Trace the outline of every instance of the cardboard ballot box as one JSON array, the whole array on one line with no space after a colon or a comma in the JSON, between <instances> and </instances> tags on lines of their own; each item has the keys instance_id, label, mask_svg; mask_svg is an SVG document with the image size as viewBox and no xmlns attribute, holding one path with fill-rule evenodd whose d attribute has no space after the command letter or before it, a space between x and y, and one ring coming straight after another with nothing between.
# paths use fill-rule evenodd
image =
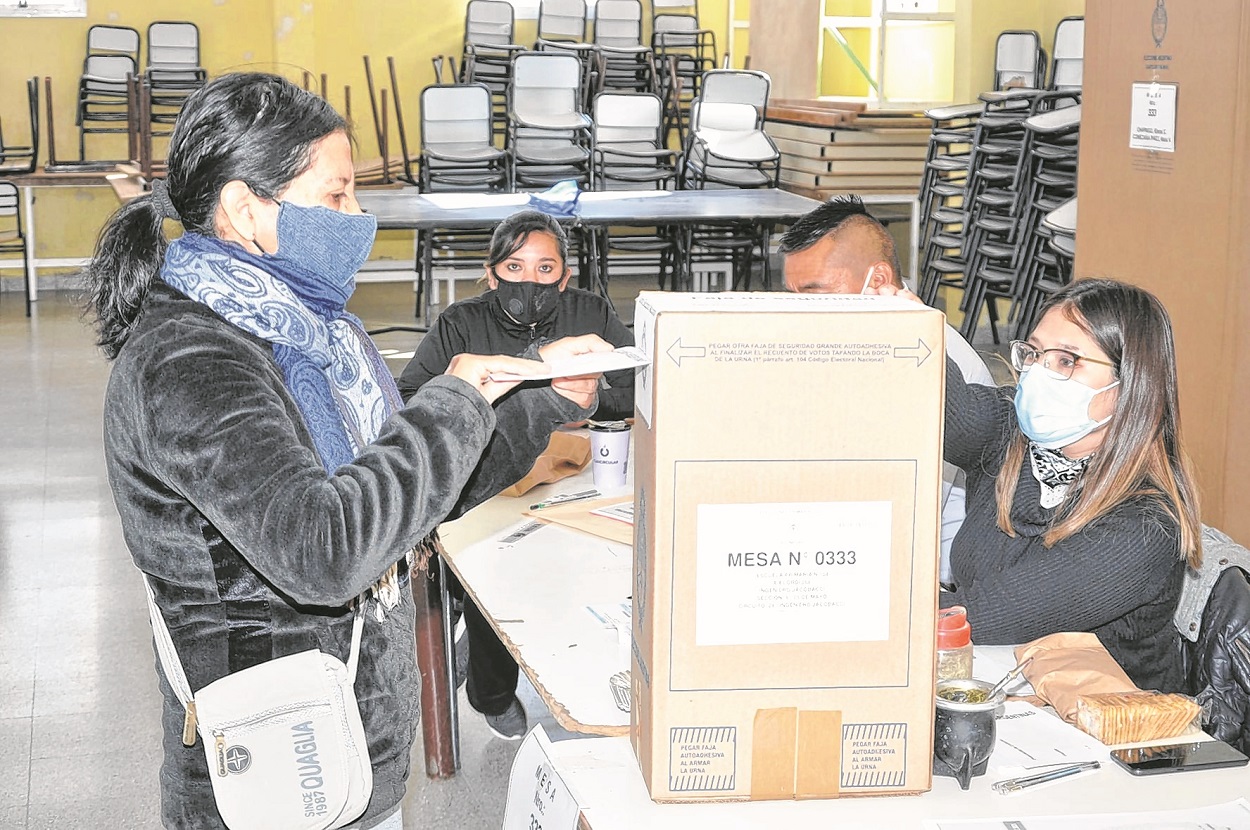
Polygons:
<instances>
[{"instance_id":1,"label":"cardboard ballot box","mask_svg":"<svg viewBox=\"0 0 1250 830\"><path fill-rule=\"evenodd\" d=\"M653 360L636 378L635 531L631 739L652 798L661 801L817 798L925 791L930 788L935 681L935 635L944 382L944 319L942 313L899 298L773 294L685 294L642 292L635 307L635 341Z\"/></svg>"}]
</instances>

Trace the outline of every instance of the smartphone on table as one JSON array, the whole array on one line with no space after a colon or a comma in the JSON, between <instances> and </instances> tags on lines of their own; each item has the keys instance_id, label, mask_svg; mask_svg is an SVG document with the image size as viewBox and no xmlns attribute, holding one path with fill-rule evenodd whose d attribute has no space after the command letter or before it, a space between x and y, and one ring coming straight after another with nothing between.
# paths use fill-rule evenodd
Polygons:
<instances>
[{"instance_id":1,"label":"smartphone on table","mask_svg":"<svg viewBox=\"0 0 1250 830\"><path fill-rule=\"evenodd\" d=\"M1111 759L1134 775L1146 775L1195 770L1245 766L1250 760L1247 756L1223 741L1212 740L1165 746L1154 746L1112 750Z\"/></svg>"}]
</instances>

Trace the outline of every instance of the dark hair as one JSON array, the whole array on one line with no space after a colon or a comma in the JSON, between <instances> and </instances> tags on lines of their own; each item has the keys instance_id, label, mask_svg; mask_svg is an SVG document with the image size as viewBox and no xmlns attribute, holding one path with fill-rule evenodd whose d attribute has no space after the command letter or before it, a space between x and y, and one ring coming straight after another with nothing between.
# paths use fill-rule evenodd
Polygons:
<instances>
[{"instance_id":1,"label":"dark hair","mask_svg":"<svg viewBox=\"0 0 1250 830\"><path fill-rule=\"evenodd\" d=\"M567 264L568 252L568 237L562 226L550 215L536 210L526 209L510 215L497 226L490 241L486 263L488 269L492 269L513 255L525 245L531 232L539 232L550 234L556 240L562 265Z\"/></svg>"},{"instance_id":2,"label":"dark hair","mask_svg":"<svg viewBox=\"0 0 1250 830\"><path fill-rule=\"evenodd\" d=\"M1107 279L1089 279L1073 282L1049 300L1042 313L1056 308L1089 335L1114 364L1115 377L1120 383L1115 409L1101 445L1044 538L1048 546L1076 532L1131 497L1144 496L1157 499L1178 525L1180 552L1195 568L1200 562L1201 531L1198 498L1190 462L1181 442L1175 350L1169 316L1157 297L1135 286ZM1010 446L997 487L999 526L1011 534L1010 509L1028 441L1020 433Z\"/></svg>"},{"instance_id":3,"label":"dark hair","mask_svg":"<svg viewBox=\"0 0 1250 830\"><path fill-rule=\"evenodd\" d=\"M259 196L272 200L311 165L313 145L333 132L347 131L346 122L328 103L281 77L263 73L233 73L217 77L187 99L173 129L167 157L167 196L185 230L216 236L215 220L221 191L229 181L240 180ZM101 231L93 258L85 270L88 314L94 314L99 344L109 359L115 358L130 334L151 285L163 263L167 242L162 231L165 213L150 193L127 203L110 218Z\"/></svg>"},{"instance_id":4,"label":"dark hair","mask_svg":"<svg viewBox=\"0 0 1250 830\"><path fill-rule=\"evenodd\" d=\"M828 235L836 233L847 227L860 226L868 228L877 244L877 249L870 254L874 259L887 262L891 266L896 283L901 279L901 269L893 239L888 230L869 213L859 197L851 195L827 201L803 216L792 225L780 239L778 251L784 255L806 250Z\"/></svg>"}]
</instances>

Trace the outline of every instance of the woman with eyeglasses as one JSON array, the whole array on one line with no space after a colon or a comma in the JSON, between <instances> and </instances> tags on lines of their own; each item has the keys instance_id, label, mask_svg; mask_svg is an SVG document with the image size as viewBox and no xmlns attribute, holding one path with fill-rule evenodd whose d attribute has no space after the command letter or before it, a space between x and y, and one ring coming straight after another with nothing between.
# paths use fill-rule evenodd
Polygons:
<instances>
[{"instance_id":1,"label":"woman with eyeglasses","mask_svg":"<svg viewBox=\"0 0 1250 830\"><path fill-rule=\"evenodd\" d=\"M1102 279L1077 281L1053 297L1029 339L1011 343L1011 360L1020 377L1014 389L965 384L958 369L948 361L945 455L967 473L967 517L952 546L953 590L941 594L941 606L965 605L976 643L1020 644L1057 631L1092 631L1140 688L1172 692L1182 688L1179 636L1172 622L1187 565L1197 566L1201 560L1199 507L1188 458L1180 443L1175 356L1169 317L1157 298L1134 286Z\"/></svg>"}]
</instances>

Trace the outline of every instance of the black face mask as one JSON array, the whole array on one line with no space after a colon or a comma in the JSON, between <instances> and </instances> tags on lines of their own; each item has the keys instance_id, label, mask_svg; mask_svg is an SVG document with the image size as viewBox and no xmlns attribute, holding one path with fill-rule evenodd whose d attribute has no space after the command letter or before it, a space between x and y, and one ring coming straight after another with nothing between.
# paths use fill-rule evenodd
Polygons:
<instances>
[{"instance_id":1,"label":"black face mask","mask_svg":"<svg viewBox=\"0 0 1250 830\"><path fill-rule=\"evenodd\" d=\"M558 306L560 291L560 281L548 284L523 281L516 282L501 279L496 276L497 282L495 298L500 307L509 318L522 325L531 326L547 321L555 312Z\"/></svg>"}]
</instances>

